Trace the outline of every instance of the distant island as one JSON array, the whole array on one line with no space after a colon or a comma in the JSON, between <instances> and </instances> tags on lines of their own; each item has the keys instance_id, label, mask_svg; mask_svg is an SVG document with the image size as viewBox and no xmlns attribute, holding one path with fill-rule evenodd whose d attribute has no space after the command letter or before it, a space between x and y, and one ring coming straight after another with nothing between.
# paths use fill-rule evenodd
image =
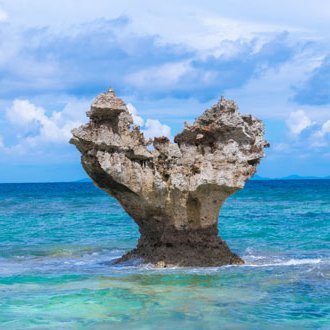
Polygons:
<instances>
[{"instance_id":1,"label":"distant island","mask_svg":"<svg viewBox=\"0 0 330 330\"><path fill-rule=\"evenodd\" d=\"M89 178L83 178L85 179L81 179L73 182L82 183L87 183L87 182L91 183L93 181Z\"/></svg>"},{"instance_id":2,"label":"distant island","mask_svg":"<svg viewBox=\"0 0 330 330\"><path fill-rule=\"evenodd\" d=\"M273 178L263 177L258 175L254 175L251 179L252 180L319 180L330 179L330 176L322 177L311 176L307 176L291 175L279 178Z\"/></svg>"},{"instance_id":3,"label":"distant island","mask_svg":"<svg viewBox=\"0 0 330 330\"><path fill-rule=\"evenodd\" d=\"M330 176L321 177L311 176L307 176L291 175L279 178L273 178L263 177L258 175L254 175L250 180L255 181L260 181L279 180L329 180L330 178ZM85 183L90 183L93 181L89 178L85 178L81 179L74 182Z\"/></svg>"}]
</instances>

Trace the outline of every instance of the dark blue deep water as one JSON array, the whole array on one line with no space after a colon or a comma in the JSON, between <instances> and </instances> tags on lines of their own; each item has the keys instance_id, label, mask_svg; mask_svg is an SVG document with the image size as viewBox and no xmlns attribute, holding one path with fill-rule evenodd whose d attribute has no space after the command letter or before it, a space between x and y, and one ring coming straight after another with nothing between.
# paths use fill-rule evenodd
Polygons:
<instances>
[{"instance_id":1,"label":"dark blue deep water","mask_svg":"<svg viewBox=\"0 0 330 330\"><path fill-rule=\"evenodd\" d=\"M246 265L217 268L186 268L156 269L147 265L112 266L111 261L136 245L139 234L136 225L123 211L116 201L89 183L9 184L0 184L0 329L296 329L330 329L330 180L304 180L300 181L250 181L244 189L227 200L220 216L219 225L221 236L233 250L245 259Z\"/></svg>"}]
</instances>

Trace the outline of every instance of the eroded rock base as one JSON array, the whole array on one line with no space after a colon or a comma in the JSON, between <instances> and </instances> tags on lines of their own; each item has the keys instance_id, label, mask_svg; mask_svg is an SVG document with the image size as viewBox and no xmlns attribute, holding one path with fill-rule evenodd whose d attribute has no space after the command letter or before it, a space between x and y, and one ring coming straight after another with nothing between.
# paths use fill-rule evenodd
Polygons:
<instances>
[{"instance_id":1,"label":"eroded rock base","mask_svg":"<svg viewBox=\"0 0 330 330\"><path fill-rule=\"evenodd\" d=\"M150 263L158 267L180 266L181 267L211 267L238 264L244 264L243 260L229 249L227 245L219 236L215 235L210 236L205 232L195 231L191 232L179 231L176 233L172 232L167 236L157 239L146 236L141 237L136 248L126 254L115 262L120 263L139 258L143 259L144 263Z\"/></svg>"}]
</instances>

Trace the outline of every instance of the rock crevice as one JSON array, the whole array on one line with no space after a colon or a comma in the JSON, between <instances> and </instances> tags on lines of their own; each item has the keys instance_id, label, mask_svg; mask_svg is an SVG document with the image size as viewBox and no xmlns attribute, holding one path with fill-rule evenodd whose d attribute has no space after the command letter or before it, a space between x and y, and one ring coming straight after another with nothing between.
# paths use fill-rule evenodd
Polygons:
<instances>
[{"instance_id":1,"label":"rock crevice","mask_svg":"<svg viewBox=\"0 0 330 330\"><path fill-rule=\"evenodd\" d=\"M168 265L191 266L214 266L243 263L242 259L232 252L219 236L217 223L220 209L226 198L243 187L246 181L255 173L257 165L264 154L263 149L268 145L264 138L264 128L262 122L252 116L240 115L236 103L223 98L199 117L191 124L186 124L182 132L175 136L173 144L167 137L158 137L151 140L146 140L138 127L133 125L133 119L124 102L111 89L96 98L87 114L90 119L89 123L73 130L73 136L70 142L76 145L81 153L82 165L95 184L117 199L125 210L138 224L141 236L136 248L122 257L118 262L140 257L146 262L164 266Z\"/></svg>"}]
</instances>

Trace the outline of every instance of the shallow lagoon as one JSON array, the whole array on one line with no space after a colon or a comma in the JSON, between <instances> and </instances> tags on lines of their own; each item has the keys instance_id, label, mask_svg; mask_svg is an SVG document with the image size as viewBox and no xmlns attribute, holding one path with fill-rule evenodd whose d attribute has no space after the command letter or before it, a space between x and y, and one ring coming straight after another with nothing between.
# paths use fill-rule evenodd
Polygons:
<instances>
[{"instance_id":1,"label":"shallow lagoon","mask_svg":"<svg viewBox=\"0 0 330 330\"><path fill-rule=\"evenodd\" d=\"M154 329L328 329L330 322L330 256L329 248L330 234L330 180L313 180L293 181L249 181L247 188L228 199L220 217L220 233L233 250L245 259L246 265L217 268L156 269L148 265L130 264L123 266L113 266L111 261L136 245L138 231L131 219L124 213L116 201L110 198L89 183L37 184L0 184L0 328L11 329Z\"/></svg>"}]
</instances>

